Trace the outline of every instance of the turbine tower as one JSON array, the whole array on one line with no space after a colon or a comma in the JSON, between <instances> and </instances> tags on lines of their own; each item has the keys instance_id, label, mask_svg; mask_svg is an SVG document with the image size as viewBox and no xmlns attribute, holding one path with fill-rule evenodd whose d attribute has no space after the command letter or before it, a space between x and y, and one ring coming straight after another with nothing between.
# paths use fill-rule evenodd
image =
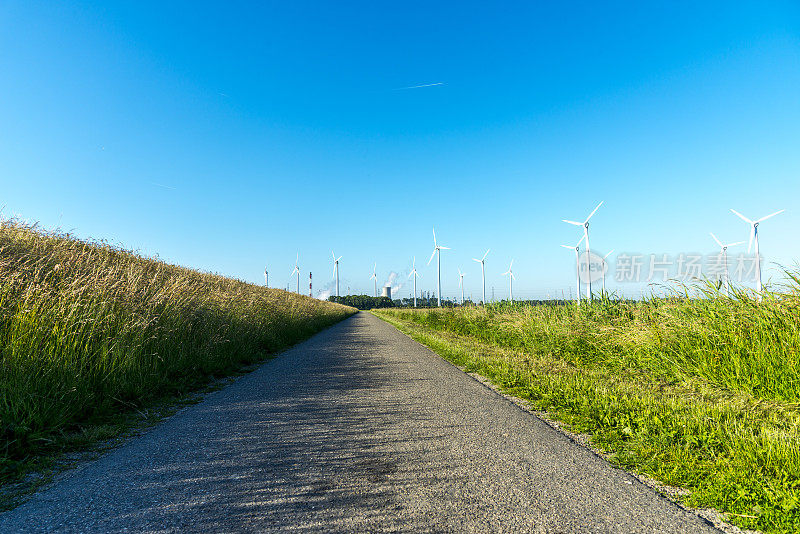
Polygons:
<instances>
[{"instance_id":1,"label":"turbine tower","mask_svg":"<svg viewBox=\"0 0 800 534\"><path fill-rule=\"evenodd\" d=\"M298 252L294 268L292 275L297 274L297 294L300 294L300 281L299 260L299 252Z\"/></svg>"},{"instance_id":2,"label":"turbine tower","mask_svg":"<svg viewBox=\"0 0 800 534\"><path fill-rule=\"evenodd\" d=\"M417 298L416 283L418 274L415 265L415 256L412 260L412 270L410 274L409 273L409 278L413 277L414 292L413 295L413 305L416 309L417 305Z\"/></svg>"},{"instance_id":3,"label":"turbine tower","mask_svg":"<svg viewBox=\"0 0 800 534\"><path fill-rule=\"evenodd\" d=\"M374 280L374 288L375 286L374 292L374 296L377 297L377 283L376 266L376 262L373 269L373 272L370 278Z\"/></svg>"},{"instance_id":4,"label":"turbine tower","mask_svg":"<svg viewBox=\"0 0 800 534\"><path fill-rule=\"evenodd\" d=\"M332 250L332 255L334 264L333 273L335 278L336 290L336 296L338 297L340 296L339 291L339 271L338 267L341 256L336 257L334 252Z\"/></svg>"},{"instance_id":5,"label":"turbine tower","mask_svg":"<svg viewBox=\"0 0 800 534\"><path fill-rule=\"evenodd\" d=\"M580 293L580 264L579 249L580 245L586 237L585 234L581 239L575 246L561 245L561 247L574 250L576 259L576 284L577 290L576 292L577 302L579 305L581 300Z\"/></svg>"},{"instance_id":6,"label":"turbine tower","mask_svg":"<svg viewBox=\"0 0 800 534\"><path fill-rule=\"evenodd\" d=\"M269 287L268 280L268 271L266 265L265 268L264 272L265 282L265 286L268 287Z\"/></svg>"},{"instance_id":7,"label":"turbine tower","mask_svg":"<svg viewBox=\"0 0 800 534\"><path fill-rule=\"evenodd\" d=\"M607 263L606 260L614 251L614 249L613 249L607 253L602 259L602 288L603 296L605 296L606 292L605 283L606 267Z\"/></svg>"},{"instance_id":8,"label":"turbine tower","mask_svg":"<svg viewBox=\"0 0 800 534\"><path fill-rule=\"evenodd\" d=\"M757 299L761 300L762 285L760 259L759 250L758 233L757 229L760 223L784 211L783 209L754 221L750 220L735 210L731 209L733 213L751 225L751 230L748 247L748 254L750 251L755 240L755 256L757 280L757 290L758 294Z\"/></svg>"},{"instance_id":9,"label":"turbine tower","mask_svg":"<svg viewBox=\"0 0 800 534\"><path fill-rule=\"evenodd\" d=\"M510 276L509 280L510 286L510 301L512 305L513 303L513 281L515 277L512 271L513 262L514 260L512 259L507 272L503 273L503 275L508 275Z\"/></svg>"},{"instance_id":10,"label":"turbine tower","mask_svg":"<svg viewBox=\"0 0 800 534\"><path fill-rule=\"evenodd\" d=\"M589 225L589 221L603 203L602 200L593 211L588 216L583 223L563 219L563 222L574 225L584 227L584 238L586 241L586 251L588 275L587 286L587 299L592 299L591 282L591 261L589 239L588 231Z\"/></svg>"},{"instance_id":11,"label":"turbine tower","mask_svg":"<svg viewBox=\"0 0 800 534\"><path fill-rule=\"evenodd\" d=\"M486 252L481 259L473 258L473 260L481 264L482 272L482 302L485 307L486 303L486 298L485 275L485 260L490 250L488 248Z\"/></svg>"},{"instance_id":12,"label":"turbine tower","mask_svg":"<svg viewBox=\"0 0 800 534\"><path fill-rule=\"evenodd\" d=\"M742 244L744 244L744 241L726 244L723 244L714 234L710 232L711 236L714 240L720 247L720 253L722 257L723 261L724 274L723 283L724 290L723 294L727 297L729 296L729 292L730 286L728 269L727 252L727 248L730 247Z\"/></svg>"},{"instance_id":13,"label":"turbine tower","mask_svg":"<svg viewBox=\"0 0 800 534\"><path fill-rule=\"evenodd\" d=\"M463 307L464 303L464 293L463 278L465 275L465 273L461 273L460 268L458 269L459 275L459 285L461 289L461 304Z\"/></svg>"},{"instance_id":14,"label":"turbine tower","mask_svg":"<svg viewBox=\"0 0 800 534\"><path fill-rule=\"evenodd\" d=\"M441 292L440 269L440 256L441 250L448 250L450 247L441 246L437 244L436 236L434 227L433 231L434 245L434 249L432 254L429 260L428 266L435 256L437 256L437 301L438 307L441 307Z\"/></svg>"}]
</instances>

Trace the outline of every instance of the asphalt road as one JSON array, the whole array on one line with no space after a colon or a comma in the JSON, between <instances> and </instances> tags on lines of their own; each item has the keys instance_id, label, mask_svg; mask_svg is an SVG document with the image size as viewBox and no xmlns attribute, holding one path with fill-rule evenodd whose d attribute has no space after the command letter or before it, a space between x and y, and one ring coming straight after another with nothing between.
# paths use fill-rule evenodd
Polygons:
<instances>
[{"instance_id":1,"label":"asphalt road","mask_svg":"<svg viewBox=\"0 0 800 534\"><path fill-rule=\"evenodd\" d=\"M454 367L373 315L361 312L271 360L263 366L106 455L64 474L25 504L0 516L0 532L171 532L215 532L286 531L313 532L451 531L502 532L718 532L701 518L683 510Z\"/></svg>"}]
</instances>

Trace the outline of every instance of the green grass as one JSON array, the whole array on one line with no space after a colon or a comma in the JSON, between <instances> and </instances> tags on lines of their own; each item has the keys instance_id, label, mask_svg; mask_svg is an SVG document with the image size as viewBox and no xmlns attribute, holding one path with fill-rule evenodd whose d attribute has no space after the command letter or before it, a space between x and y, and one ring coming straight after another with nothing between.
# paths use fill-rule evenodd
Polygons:
<instances>
[{"instance_id":1,"label":"green grass","mask_svg":"<svg viewBox=\"0 0 800 534\"><path fill-rule=\"evenodd\" d=\"M264 359L355 312L352 308L167 264L101 243L86 243L64 235L48 234L12 221L0 221L0 482L18 481L25 473L42 466L57 453L98 436L108 438L106 429L119 427L123 417L206 386L214 378L232 374L244 366Z\"/></svg>"},{"instance_id":2,"label":"green grass","mask_svg":"<svg viewBox=\"0 0 800 534\"><path fill-rule=\"evenodd\" d=\"M613 462L667 484L690 490L683 502L694 507L713 507L727 513L728 520L740 526L770 532L800 532L800 372L798 357L800 346L800 293L796 278L784 294L767 294L760 304L741 292L733 298L655 298L642 302L617 302L606 299L578 308L574 305L414 310L390 309L372 311L460 366L485 376L509 392L529 400L535 408L546 411L576 432L591 434L593 444L608 453Z\"/></svg>"}]
</instances>

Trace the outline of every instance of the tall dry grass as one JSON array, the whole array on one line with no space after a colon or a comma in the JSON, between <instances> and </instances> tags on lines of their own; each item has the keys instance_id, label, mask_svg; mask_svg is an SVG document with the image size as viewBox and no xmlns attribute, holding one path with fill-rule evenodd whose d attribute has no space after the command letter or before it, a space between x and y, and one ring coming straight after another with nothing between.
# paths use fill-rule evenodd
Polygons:
<instances>
[{"instance_id":1,"label":"tall dry grass","mask_svg":"<svg viewBox=\"0 0 800 534\"><path fill-rule=\"evenodd\" d=\"M58 447L61 439L80 428L147 404L155 399L184 392L208 382L210 377L221 375L280 350L355 312L351 308L159 262L103 243L87 243L66 235L43 232L15 221L3 221L0 230L0 480L14 475L25 461Z\"/></svg>"}]
</instances>

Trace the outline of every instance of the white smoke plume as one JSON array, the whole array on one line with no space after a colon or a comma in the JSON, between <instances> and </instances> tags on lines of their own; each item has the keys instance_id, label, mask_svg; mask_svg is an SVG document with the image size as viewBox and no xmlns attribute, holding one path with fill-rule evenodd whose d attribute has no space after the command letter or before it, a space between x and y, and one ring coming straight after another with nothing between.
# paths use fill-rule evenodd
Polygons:
<instances>
[{"instance_id":1,"label":"white smoke plume","mask_svg":"<svg viewBox=\"0 0 800 534\"><path fill-rule=\"evenodd\" d=\"M396 296L403 287L405 285L401 282L397 282L398 273L394 271L391 271L386 281L382 285L381 287L391 287L392 298L397 298Z\"/></svg>"},{"instance_id":2,"label":"white smoke plume","mask_svg":"<svg viewBox=\"0 0 800 534\"><path fill-rule=\"evenodd\" d=\"M326 300L332 295L335 290L335 279L325 284L321 289L317 291L316 298L320 300ZM341 280L340 282L340 288L341 286Z\"/></svg>"}]
</instances>

